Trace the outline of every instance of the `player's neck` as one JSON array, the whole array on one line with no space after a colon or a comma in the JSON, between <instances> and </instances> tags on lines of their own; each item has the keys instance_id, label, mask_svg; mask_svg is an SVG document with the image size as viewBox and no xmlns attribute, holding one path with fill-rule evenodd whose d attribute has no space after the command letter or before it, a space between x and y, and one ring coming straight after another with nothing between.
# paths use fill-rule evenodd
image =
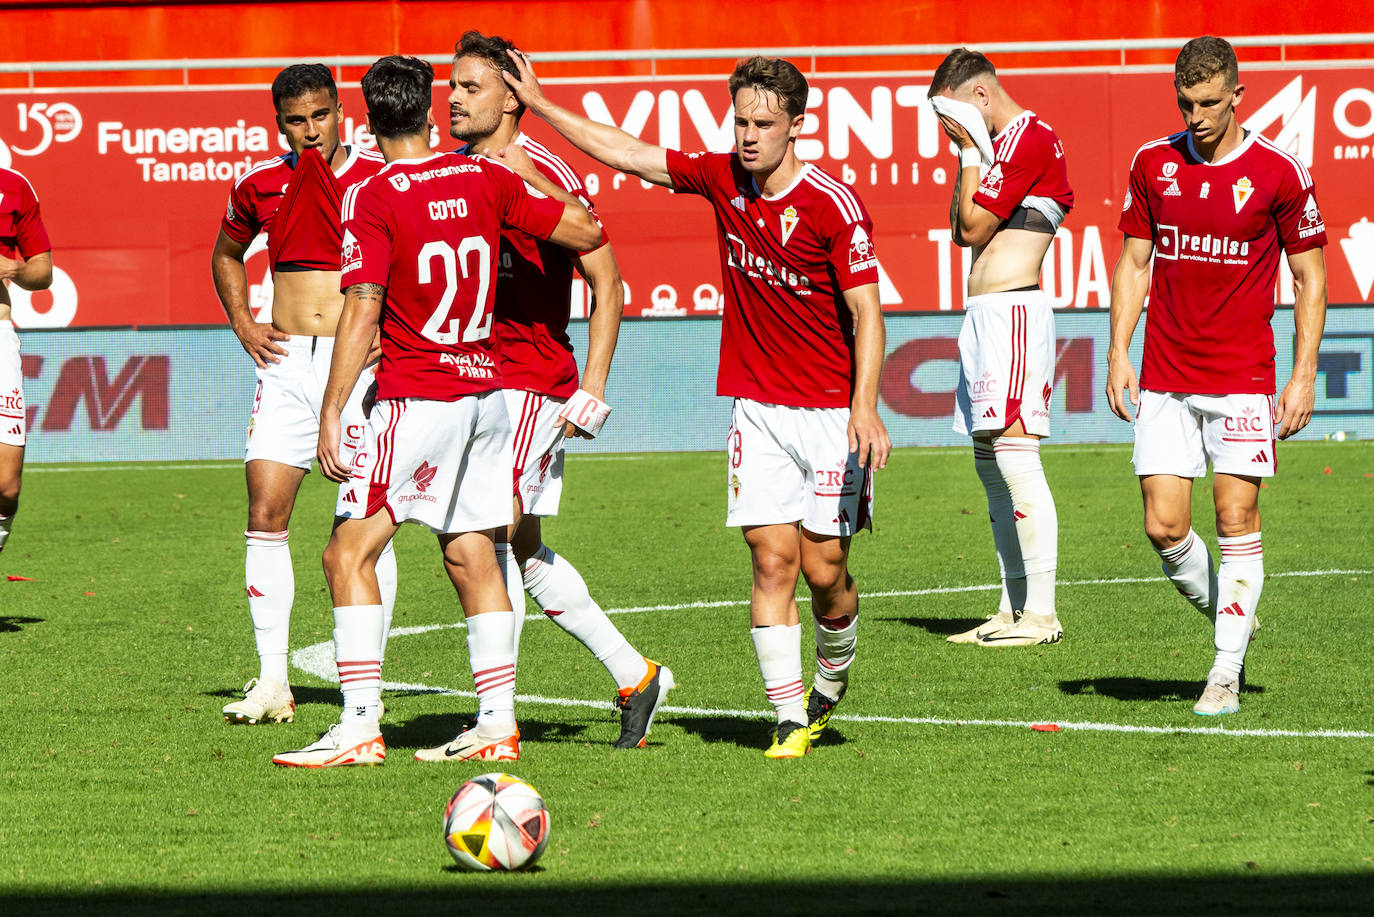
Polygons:
<instances>
[{"instance_id":1,"label":"player's neck","mask_svg":"<svg viewBox=\"0 0 1374 917\"><path fill-rule=\"evenodd\" d=\"M490 156L496 152L505 148L516 141L520 134L518 124L513 122L507 123L507 119L503 119L501 125L491 134L486 137L475 140L469 142L469 153Z\"/></svg>"},{"instance_id":2,"label":"player's neck","mask_svg":"<svg viewBox=\"0 0 1374 917\"><path fill-rule=\"evenodd\" d=\"M405 159L423 159L432 155L432 151L427 134L413 134L387 138L377 137L378 148L387 162Z\"/></svg>"},{"instance_id":3,"label":"player's neck","mask_svg":"<svg viewBox=\"0 0 1374 917\"><path fill-rule=\"evenodd\" d=\"M348 159L349 151L347 147L343 142L337 144L335 149L328 164L331 170L336 172L343 167Z\"/></svg>"},{"instance_id":4,"label":"player's neck","mask_svg":"<svg viewBox=\"0 0 1374 917\"><path fill-rule=\"evenodd\" d=\"M798 174L804 165L795 155L795 148L790 144L781 163L769 174L755 173L754 180L761 193L768 197L773 197L788 189L796 180Z\"/></svg>"},{"instance_id":5,"label":"player's neck","mask_svg":"<svg viewBox=\"0 0 1374 917\"><path fill-rule=\"evenodd\" d=\"M1001 134L1009 124L1023 113L1025 109L1018 105L1008 96L1003 95L1002 99L998 100L990 113L992 124L991 135L995 137Z\"/></svg>"},{"instance_id":6,"label":"player's neck","mask_svg":"<svg viewBox=\"0 0 1374 917\"><path fill-rule=\"evenodd\" d=\"M1227 129L1215 143L1208 146L1193 141L1194 150L1201 159L1207 162L1214 163L1224 159L1232 153L1245 140L1245 132L1238 121L1233 116Z\"/></svg>"}]
</instances>

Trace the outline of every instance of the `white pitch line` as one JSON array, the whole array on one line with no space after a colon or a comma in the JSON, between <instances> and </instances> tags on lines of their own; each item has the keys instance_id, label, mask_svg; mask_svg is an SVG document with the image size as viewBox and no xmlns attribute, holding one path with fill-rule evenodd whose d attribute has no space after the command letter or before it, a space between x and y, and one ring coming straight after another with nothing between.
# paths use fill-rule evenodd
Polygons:
<instances>
[{"instance_id":1,"label":"white pitch line","mask_svg":"<svg viewBox=\"0 0 1374 917\"><path fill-rule=\"evenodd\" d=\"M175 471L198 470L223 470L243 467L244 462L209 462L195 461L182 464L104 464L88 466L54 466L37 464L25 466L24 473L68 473L118 471Z\"/></svg>"},{"instance_id":2,"label":"white pitch line","mask_svg":"<svg viewBox=\"0 0 1374 917\"><path fill-rule=\"evenodd\" d=\"M1176 734L1282 738L1374 738L1374 732L1343 730L1230 729L1222 727L1178 727L1089 722L1054 722L1061 731L1130 733L1160 735ZM896 725L972 726L1026 729L1045 722L983 719L955 719L931 717L899 717L876 715L836 715L831 719L844 722L865 722ZM302 648L291 654L291 661L297 668L326 682L338 684L338 677L332 654L332 642L326 641ZM665 705L659 709L665 713L744 719L765 719L773 715L772 711L688 707ZM607 614L746 606L748 601L724 600L606 609ZM612 710L613 704L606 701L519 695L515 699L523 704ZM863 594L862 599L960 593L1001 589L1000 584L882 592ZM477 698L475 692L417 683L383 682L382 689L454 697ZM465 628L465 622L458 622L395 628L390 633L391 637L415 635L446 629ZM1270 574L1275 577L1305 577L1335 575L1365 575L1374 571L1357 569L1292 571ZM1059 586L1158 583L1159 577L1064 581ZM543 619L543 614L527 614L526 620ZM809 597L798 597L798 601L806 601Z\"/></svg>"}]
</instances>

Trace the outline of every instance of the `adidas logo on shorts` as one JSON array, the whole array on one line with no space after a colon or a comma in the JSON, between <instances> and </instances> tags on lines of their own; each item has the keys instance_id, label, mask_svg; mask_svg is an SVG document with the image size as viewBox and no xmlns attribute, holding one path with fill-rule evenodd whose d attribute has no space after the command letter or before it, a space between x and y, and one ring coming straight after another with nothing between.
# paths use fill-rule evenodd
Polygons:
<instances>
[{"instance_id":1,"label":"adidas logo on shorts","mask_svg":"<svg viewBox=\"0 0 1374 917\"><path fill-rule=\"evenodd\" d=\"M1269 459L1266 451L1262 450L1252 459L1252 463L1268 463Z\"/></svg>"},{"instance_id":2,"label":"adidas logo on shorts","mask_svg":"<svg viewBox=\"0 0 1374 917\"><path fill-rule=\"evenodd\" d=\"M985 413L981 416L985 419L990 418L995 418L997 415L997 410L993 407L989 407Z\"/></svg>"}]
</instances>

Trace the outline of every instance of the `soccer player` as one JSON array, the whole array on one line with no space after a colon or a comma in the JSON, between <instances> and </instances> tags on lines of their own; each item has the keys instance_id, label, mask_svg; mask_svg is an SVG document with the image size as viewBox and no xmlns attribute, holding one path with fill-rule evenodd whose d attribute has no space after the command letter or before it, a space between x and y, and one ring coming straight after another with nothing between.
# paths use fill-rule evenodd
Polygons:
<instances>
[{"instance_id":1,"label":"soccer player","mask_svg":"<svg viewBox=\"0 0 1374 917\"><path fill-rule=\"evenodd\" d=\"M517 651L526 590L550 619L581 642L604 665L616 683L622 730L614 748L642 747L657 709L674 684L673 673L636 651L592 598L578 569L543 543L540 518L557 515L562 484L565 437L593 438L609 410L603 399L625 299L620 272L605 232L592 251L574 253L513 228L502 230L500 275L496 288L496 336L500 346L500 366L508 415L516 434L514 449L514 523L507 537L515 556L508 559L498 544L498 562L519 565L506 573L517 618ZM450 85L450 133L465 144L458 152L495 156L520 171L526 162L591 210L591 204L581 177L562 159L520 131L521 105L500 75L503 69L516 74L509 40L469 30L456 45ZM580 382L567 330L573 267L585 277L595 296L586 366Z\"/></svg>"},{"instance_id":2,"label":"soccer player","mask_svg":"<svg viewBox=\"0 0 1374 917\"><path fill-rule=\"evenodd\" d=\"M257 366L258 385L248 431L245 467L249 504L245 563L246 591L260 663L260 673L245 686L245 697L222 708L228 723L292 722L295 703L288 682L289 623L294 596L294 577L287 531L298 490L314 456L321 402L342 301L338 288L340 239L339 206L342 190L376 173L384 165L380 154L340 143L341 106L330 70L322 64L297 64L282 70L271 86L277 121L291 151L255 165L234 183L211 259L215 287L235 334ZM272 322L255 322L248 306L245 257L253 239L266 231L273 279ZM351 400L344 432L353 448L363 425L362 398L372 379L368 370ZM395 598L395 556L388 547L379 560L384 602L389 611Z\"/></svg>"},{"instance_id":3,"label":"soccer player","mask_svg":"<svg viewBox=\"0 0 1374 917\"><path fill-rule=\"evenodd\" d=\"M334 642L344 704L341 721L310 746L274 757L277 765L305 767L381 764L386 750L378 724L383 618L375 561L402 522L425 524L435 532L467 621L469 649L479 705L477 724L441 747L416 752L419 760L519 759L519 735L514 716L514 614L495 558L495 530L510 525L511 440L493 334L494 285L502 224L583 251L600 240L600 228L586 209L533 192L508 168L484 160L430 151L432 67L419 59L391 56L377 61L361 80L371 129L388 163L377 176L349 190L343 201L342 287L345 297L321 418L317 455L323 473L357 498L356 507L335 527L323 559L335 609ZM376 398L356 457L348 461L339 446L341 416L380 328L381 349Z\"/></svg>"},{"instance_id":4,"label":"soccer player","mask_svg":"<svg viewBox=\"0 0 1374 917\"><path fill-rule=\"evenodd\" d=\"M1132 162L1120 225L1125 242L1113 276L1107 393L1113 412L1128 422L1135 406L1133 464L1142 489L1145 531L1162 561L1163 571L1181 594L1214 622L1215 658L1194 712L1202 716L1238 712L1239 688L1264 576L1258 497L1262 479L1276 473L1276 440L1291 437L1309 422L1314 406L1318 352L1326 308L1325 231L1311 176L1299 160L1258 133L1243 129L1236 111L1244 96L1234 49L1223 39L1206 36L1186 42L1175 61L1175 88L1185 130L1140 146ZM1281 250L1288 260L1296 287L1293 375L1275 404L1274 294ZM1214 470L1213 498L1221 564L1214 570L1211 554L1191 526L1192 479L1205 475L1209 460ZM1149 293L1142 366L1138 379L1128 357L1129 344Z\"/></svg>"},{"instance_id":5,"label":"soccer player","mask_svg":"<svg viewBox=\"0 0 1374 917\"><path fill-rule=\"evenodd\" d=\"M28 180L17 171L0 167L0 552L4 549L18 509L27 424L19 339L14 330L8 284L13 283L26 291L46 290L52 283L51 245L42 220L37 196Z\"/></svg>"},{"instance_id":6,"label":"soccer player","mask_svg":"<svg viewBox=\"0 0 1374 917\"><path fill-rule=\"evenodd\" d=\"M990 647L1054 644L1063 638L1055 604L1057 557L1057 514L1040 458L1040 440L1050 434L1050 410L1056 348L1053 312L1039 284L1040 263L1073 202L1062 145L1052 128L1016 103L1002 86L990 61L982 54L959 47L948 55L935 72L928 95L962 103L974 131L987 130L994 160L986 163L968 128L948 113L940 116L947 135L959 148L960 165L951 200L950 219L955 244L974 249L964 318L959 337L960 373L954 416L954 431L972 436L975 470L985 489L1002 583L998 612L974 629L950 636L948 641Z\"/></svg>"},{"instance_id":7,"label":"soccer player","mask_svg":"<svg viewBox=\"0 0 1374 917\"><path fill-rule=\"evenodd\" d=\"M646 143L621 130L584 118L548 101L523 55L512 52L519 76L505 75L520 101L580 149L610 167L674 190L706 196L716 214L725 296L717 393L735 399L727 442L728 524L741 527L752 556L751 633L766 692L779 721L766 757L793 758L807 753L847 689L857 636L858 591L846 567L851 537L870 522L872 469L884 467L892 445L876 408L877 384L885 343L871 222L855 191L795 154L794 144L802 129L809 88L803 75L788 61L755 57L739 62L728 82L734 109L735 152L686 154ZM799 571L811 589L818 665L811 689L802 686L799 616L794 596Z\"/></svg>"}]
</instances>

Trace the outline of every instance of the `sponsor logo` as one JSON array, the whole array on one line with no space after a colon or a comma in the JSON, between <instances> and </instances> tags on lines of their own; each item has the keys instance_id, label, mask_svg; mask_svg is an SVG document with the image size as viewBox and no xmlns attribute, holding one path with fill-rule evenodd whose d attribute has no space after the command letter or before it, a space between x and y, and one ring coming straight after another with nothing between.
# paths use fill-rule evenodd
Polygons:
<instances>
[{"instance_id":1,"label":"sponsor logo","mask_svg":"<svg viewBox=\"0 0 1374 917\"><path fill-rule=\"evenodd\" d=\"M409 190L410 186L410 179L406 174L402 173L390 176L389 175L388 179L394 188L399 192L403 193Z\"/></svg>"},{"instance_id":2,"label":"sponsor logo","mask_svg":"<svg viewBox=\"0 0 1374 917\"><path fill-rule=\"evenodd\" d=\"M1021 520L1027 518L1027 514L1019 510L1014 510L1014 520Z\"/></svg>"},{"instance_id":3,"label":"sponsor logo","mask_svg":"<svg viewBox=\"0 0 1374 917\"><path fill-rule=\"evenodd\" d=\"M742 238L730 233L726 233L729 244L727 252L727 265L748 275L765 279L771 284L784 283L799 295L810 295L810 279L749 250ZM856 270L853 265L853 248L851 244L851 271Z\"/></svg>"},{"instance_id":4,"label":"sponsor logo","mask_svg":"<svg viewBox=\"0 0 1374 917\"><path fill-rule=\"evenodd\" d=\"M817 469L815 473L815 495L823 497L850 497L858 493L854 476L855 470L842 462L829 469Z\"/></svg>"},{"instance_id":5,"label":"sponsor logo","mask_svg":"<svg viewBox=\"0 0 1374 917\"><path fill-rule=\"evenodd\" d=\"M1210 182L1204 181L1200 187L1199 192L1199 199L1204 200L1208 198L1210 190Z\"/></svg>"},{"instance_id":6,"label":"sponsor logo","mask_svg":"<svg viewBox=\"0 0 1374 917\"><path fill-rule=\"evenodd\" d=\"M741 482L737 475L732 474L729 481L728 485L732 498L736 500L739 498L741 490Z\"/></svg>"},{"instance_id":7,"label":"sponsor logo","mask_svg":"<svg viewBox=\"0 0 1374 917\"><path fill-rule=\"evenodd\" d=\"M1042 392L1042 397L1047 409L1050 405L1052 394L1052 386L1047 382L1043 387Z\"/></svg>"},{"instance_id":8,"label":"sponsor logo","mask_svg":"<svg viewBox=\"0 0 1374 917\"><path fill-rule=\"evenodd\" d=\"M1247 263L1249 248L1249 240L1237 240L1227 236L1214 236L1210 234L1194 234L1183 231L1176 225L1156 224L1156 257L1165 260L1185 260L1222 262L1225 258L1227 263Z\"/></svg>"},{"instance_id":9,"label":"sponsor logo","mask_svg":"<svg viewBox=\"0 0 1374 917\"><path fill-rule=\"evenodd\" d=\"M247 596L251 597L260 598L266 595L255 586L250 585L245 589Z\"/></svg>"},{"instance_id":10,"label":"sponsor logo","mask_svg":"<svg viewBox=\"0 0 1374 917\"><path fill-rule=\"evenodd\" d=\"M1219 609L1218 614L1222 614L1236 616L1244 617L1246 614L1238 602L1233 602L1232 604L1221 609Z\"/></svg>"},{"instance_id":11,"label":"sponsor logo","mask_svg":"<svg viewBox=\"0 0 1374 917\"><path fill-rule=\"evenodd\" d=\"M232 198L227 202L226 209L226 221L233 222L236 218L235 210L234 210Z\"/></svg>"},{"instance_id":12,"label":"sponsor logo","mask_svg":"<svg viewBox=\"0 0 1374 917\"><path fill-rule=\"evenodd\" d=\"M1235 210L1237 214L1241 212L1245 204L1254 192L1254 188L1248 177L1243 177L1232 185Z\"/></svg>"},{"instance_id":13,"label":"sponsor logo","mask_svg":"<svg viewBox=\"0 0 1374 917\"><path fill-rule=\"evenodd\" d=\"M1167 180L1172 179L1177 172L1179 163L1171 161L1163 164L1161 171L1162 175L1161 180Z\"/></svg>"},{"instance_id":14,"label":"sponsor logo","mask_svg":"<svg viewBox=\"0 0 1374 917\"><path fill-rule=\"evenodd\" d=\"M359 244L351 231L346 229L343 236L341 246L341 271L346 272L362 267L362 252Z\"/></svg>"},{"instance_id":15,"label":"sponsor logo","mask_svg":"<svg viewBox=\"0 0 1374 917\"><path fill-rule=\"evenodd\" d=\"M1351 225L1348 235L1345 239L1340 240L1340 244L1356 281L1362 299L1367 300L1374 285L1374 226L1367 217L1362 217L1359 223Z\"/></svg>"},{"instance_id":16,"label":"sponsor logo","mask_svg":"<svg viewBox=\"0 0 1374 917\"><path fill-rule=\"evenodd\" d=\"M20 424L16 424L8 430L8 435L13 436L21 436L24 432Z\"/></svg>"},{"instance_id":17,"label":"sponsor logo","mask_svg":"<svg viewBox=\"0 0 1374 917\"><path fill-rule=\"evenodd\" d=\"M738 195L731 199L730 203L738 210L741 212L745 212L746 208L746 203L745 199L742 195Z\"/></svg>"},{"instance_id":18,"label":"sponsor logo","mask_svg":"<svg viewBox=\"0 0 1374 917\"><path fill-rule=\"evenodd\" d=\"M413 473L411 479L417 490L425 494L437 473L437 466L430 466L427 461L422 461L421 463Z\"/></svg>"},{"instance_id":19,"label":"sponsor logo","mask_svg":"<svg viewBox=\"0 0 1374 917\"><path fill-rule=\"evenodd\" d=\"M795 207L789 205L783 213L781 220L782 235L781 240L783 245L786 245L791 235L799 223L800 219L797 211Z\"/></svg>"},{"instance_id":20,"label":"sponsor logo","mask_svg":"<svg viewBox=\"0 0 1374 917\"><path fill-rule=\"evenodd\" d=\"M1267 433L1265 422L1260 417L1254 408L1247 406L1240 417L1227 417L1223 422L1224 429L1229 433Z\"/></svg>"},{"instance_id":21,"label":"sponsor logo","mask_svg":"<svg viewBox=\"0 0 1374 917\"><path fill-rule=\"evenodd\" d=\"M995 407L989 407L982 416L983 419L994 418L997 416L997 411Z\"/></svg>"},{"instance_id":22,"label":"sponsor logo","mask_svg":"<svg viewBox=\"0 0 1374 917\"><path fill-rule=\"evenodd\" d=\"M1169 184L1162 193L1162 196L1181 197L1181 191L1176 180L1169 180Z\"/></svg>"},{"instance_id":23,"label":"sponsor logo","mask_svg":"<svg viewBox=\"0 0 1374 917\"><path fill-rule=\"evenodd\" d=\"M341 502L353 504L358 504L359 501L354 491L351 489L346 491Z\"/></svg>"},{"instance_id":24,"label":"sponsor logo","mask_svg":"<svg viewBox=\"0 0 1374 917\"><path fill-rule=\"evenodd\" d=\"M873 249L872 241L862 226L856 225L851 238L849 256L849 267L851 274L877 267L878 262Z\"/></svg>"},{"instance_id":25,"label":"sponsor logo","mask_svg":"<svg viewBox=\"0 0 1374 917\"><path fill-rule=\"evenodd\" d=\"M489 355L484 353L439 353L438 358L439 364L453 366L460 377L476 379L490 379L495 377L495 363Z\"/></svg>"},{"instance_id":26,"label":"sponsor logo","mask_svg":"<svg viewBox=\"0 0 1374 917\"><path fill-rule=\"evenodd\" d=\"M413 185L425 183L437 179L465 173L479 173L483 171L482 166L476 163L463 163L415 172L401 173L388 176L388 180L397 191L404 193ZM543 197L541 193L537 196Z\"/></svg>"},{"instance_id":27,"label":"sponsor logo","mask_svg":"<svg viewBox=\"0 0 1374 917\"><path fill-rule=\"evenodd\" d=\"M1000 163L995 163L992 167L984 176L979 187L979 191L986 196L994 199L998 197L1002 191L1003 177Z\"/></svg>"},{"instance_id":28,"label":"sponsor logo","mask_svg":"<svg viewBox=\"0 0 1374 917\"><path fill-rule=\"evenodd\" d=\"M1125 212L1130 210L1133 200L1129 189L1127 189L1123 200L1122 211Z\"/></svg>"},{"instance_id":29,"label":"sponsor logo","mask_svg":"<svg viewBox=\"0 0 1374 917\"><path fill-rule=\"evenodd\" d=\"M1304 206L1303 214L1298 225L1298 235L1301 240L1325 232L1324 222L1313 194L1309 193Z\"/></svg>"},{"instance_id":30,"label":"sponsor logo","mask_svg":"<svg viewBox=\"0 0 1374 917\"><path fill-rule=\"evenodd\" d=\"M1270 461L1266 451L1262 450L1250 461L1254 463L1266 464Z\"/></svg>"}]
</instances>

